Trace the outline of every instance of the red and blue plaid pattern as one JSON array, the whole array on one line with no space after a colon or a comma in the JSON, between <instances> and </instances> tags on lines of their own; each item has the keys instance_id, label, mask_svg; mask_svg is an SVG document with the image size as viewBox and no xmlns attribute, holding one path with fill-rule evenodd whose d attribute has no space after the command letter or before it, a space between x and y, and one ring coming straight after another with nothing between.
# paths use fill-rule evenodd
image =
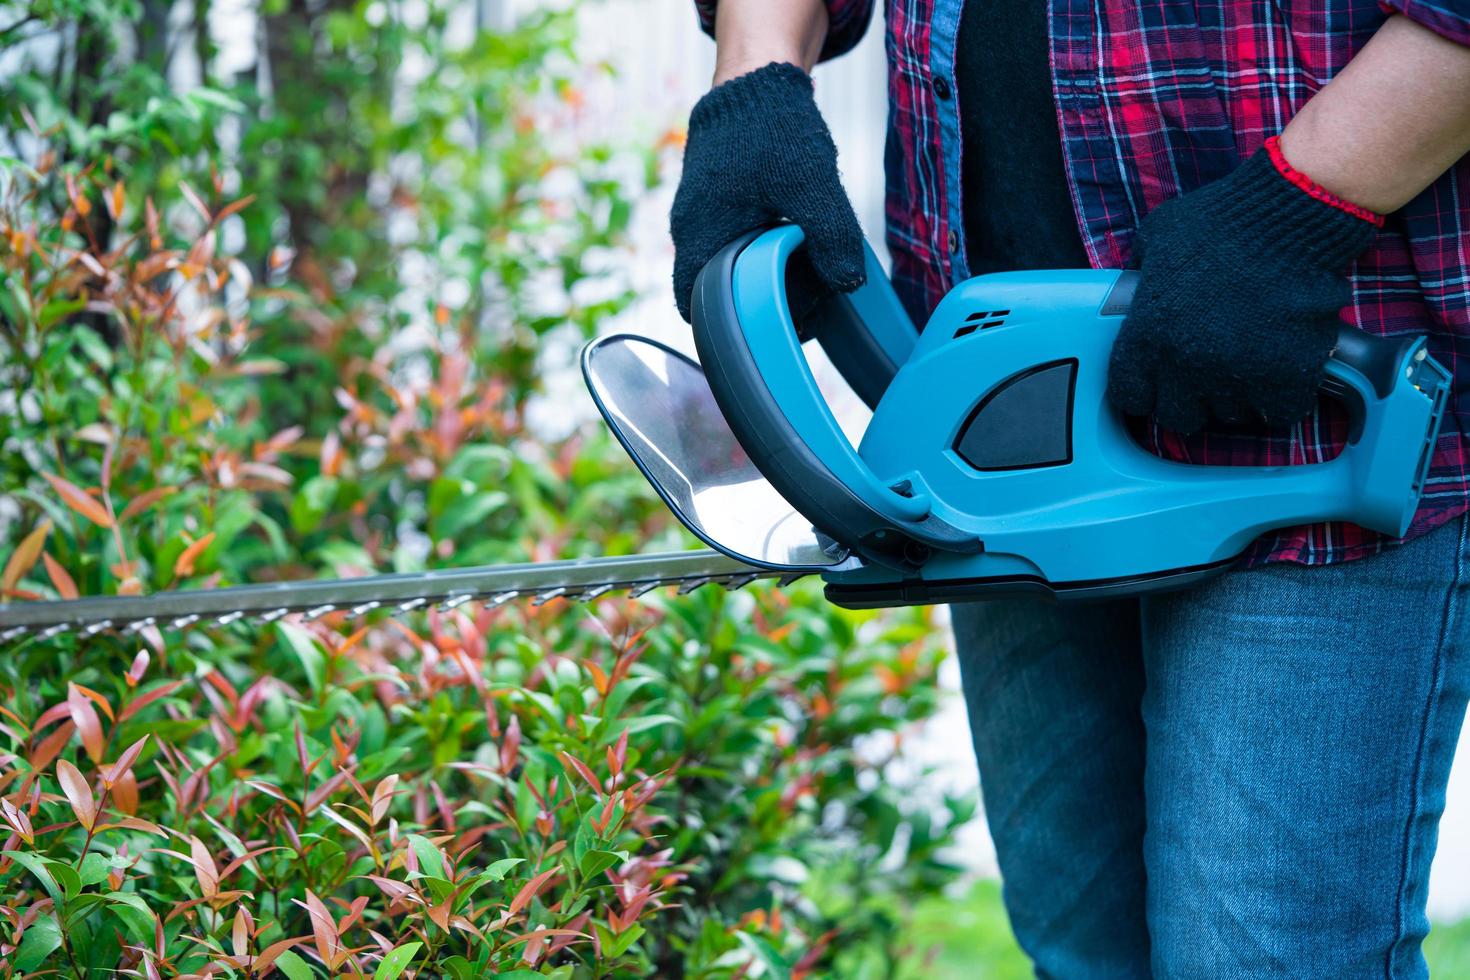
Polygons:
<instances>
[{"instance_id":1,"label":"red and blue plaid pattern","mask_svg":"<svg viewBox=\"0 0 1470 980\"><path fill-rule=\"evenodd\" d=\"M1470 46L1470 0L1308 0L1285 4L1257 0L1050 0L1051 54L1060 131L1080 232L1095 267L1123 267L1139 220L1161 202L1223 176L1281 130L1296 111L1345 65L1392 13L1400 13L1453 40ZM1470 301L1470 158L1464 159L1395 215L1353 269L1354 300L1343 317L1372 333L1429 332L1431 353L1454 373L1457 381L1411 538L1466 512L1470 498ZM895 287L921 324L949 286L966 274L957 192L959 147L951 109L954 30L962 0L888 0L886 42L890 69L887 153L887 235ZM1142 434L1147 444L1168 458L1200 463L1279 465L1331 459L1345 439L1346 421L1332 404L1293 427L1251 432L1209 431L1187 439L1154 427ZM1258 541L1247 560L1323 563L1361 557L1381 550L1389 540L1351 524L1329 523L1285 530ZM871 16L874 0L827 0L830 27L822 57L838 56L858 42ZM716 0L695 0L703 23L711 31Z\"/></svg>"}]
</instances>

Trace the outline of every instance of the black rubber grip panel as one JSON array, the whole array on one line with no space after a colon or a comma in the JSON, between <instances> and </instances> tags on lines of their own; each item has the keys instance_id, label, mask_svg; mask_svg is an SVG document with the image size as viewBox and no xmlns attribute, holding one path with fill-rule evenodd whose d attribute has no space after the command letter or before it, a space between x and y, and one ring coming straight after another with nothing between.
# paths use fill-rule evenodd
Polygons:
<instances>
[{"instance_id":1,"label":"black rubber grip panel","mask_svg":"<svg viewBox=\"0 0 1470 980\"><path fill-rule=\"evenodd\" d=\"M1128 270L1120 273L1105 298L1102 306L1099 311L1099 316L1118 316L1126 314L1131 305L1141 278L1141 273L1133 270Z\"/></svg>"},{"instance_id":2,"label":"black rubber grip panel","mask_svg":"<svg viewBox=\"0 0 1470 980\"><path fill-rule=\"evenodd\" d=\"M932 516L901 528L859 498L835 476L793 429L765 384L738 321L733 297L733 270L739 254L761 233L757 231L742 236L720 251L698 274L693 292L692 319L696 349L712 391L733 432L758 469L778 492L819 531L873 561L901 569L921 563L930 547L971 554L982 550L979 540Z\"/></svg>"},{"instance_id":3,"label":"black rubber grip panel","mask_svg":"<svg viewBox=\"0 0 1470 980\"><path fill-rule=\"evenodd\" d=\"M1344 325L1340 328L1333 358L1356 369L1368 379L1380 398L1387 397L1397 384L1400 367L1409 350L1420 339L1420 335L1403 335L1385 336L1373 335L1349 325Z\"/></svg>"}]
</instances>

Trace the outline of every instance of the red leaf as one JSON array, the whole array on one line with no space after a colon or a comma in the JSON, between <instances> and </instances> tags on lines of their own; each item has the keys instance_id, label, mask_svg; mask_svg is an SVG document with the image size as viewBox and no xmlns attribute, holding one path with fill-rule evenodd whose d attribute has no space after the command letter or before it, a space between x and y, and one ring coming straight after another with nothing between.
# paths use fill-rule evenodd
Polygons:
<instances>
[{"instance_id":1,"label":"red leaf","mask_svg":"<svg viewBox=\"0 0 1470 980\"><path fill-rule=\"evenodd\" d=\"M189 184L185 181L180 181L179 186L182 193L186 200L196 209L206 222L211 221L211 216L207 207L202 200Z\"/></svg>"},{"instance_id":2,"label":"red leaf","mask_svg":"<svg viewBox=\"0 0 1470 980\"><path fill-rule=\"evenodd\" d=\"M185 681L173 681L161 685L146 692L130 702L119 714L119 719L125 721L131 718L146 706L168 695L183 685ZM133 665L137 665L136 659Z\"/></svg>"},{"instance_id":3,"label":"red leaf","mask_svg":"<svg viewBox=\"0 0 1470 980\"><path fill-rule=\"evenodd\" d=\"M508 773L513 770L517 761L521 739L521 729L517 716L512 716L507 726L499 750L501 769L502 773Z\"/></svg>"},{"instance_id":4,"label":"red leaf","mask_svg":"<svg viewBox=\"0 0 1470 980\"><path fill-rule=\"evenodd\" d=\"M138 652L125 676L130 686L135 686L141 681L150 661L150 657L146 650Z\"/></svg>"},{"instance_id":5,"label":"red leaf","mask_svg":"<svg viewBox=\"0 0 1470 980\"><path fill-rule=\"evenodd\" d=\"M75 724L68 720L34 747L28 759L33 769L40 770L47 769L70 739L76 728Z\"/></svg>"},{"instance_id":6,"label":"red leaf","mask_svg":"<svg viewBox=\"0 0 1470 980\"><path fill-rule=\"evenodd\" d=\"M72 721L80 733L85 750L93 762L100 762L105 744L101 723L93 704L74 683L68 683L68 705Z\"/></svg>"},{"instance_id":7,"label":"red leaf","mask_svg":"<svg viewBox=\"0 0 1470 980\"><path fill-rule=\"evenodd\" d=\"M145 735L127 748L113 765L104 767L102 771L103 785L108 788L130 771L148 741L149 736Z\"/></svg>"},{"instance_id":8,"label":"red leaf","mask_svg":"<svg viewBox=\"0 0 1470 980\"><path fill-rule=\"evenodd\" d=\"M564 750L561 755L564 762L568 765L589 784L600 797L602 791L602 786L597 778L587 765Z\"/></svg>"},{"instance_id":9,"label":"red leaf","mask_svg":"<svg viewBox=\"0 0 1470 980\"><path fill-rule=\"evenodd\" d=\"M56 767L58 780L78 820L89 832L95 823L97 812L96 800L90 786L85 778L75 765L63 759L57 761Z\"/></svg>"},{"instance_id":10,"label":"red leaf","mask_svg":"<svg viewBox=\"0 0 1470 980\"><path fill-rule=\"evenodd\" d=\"M339 937L337 925L322 902L309 888L306 892L306 901L292 900L308 911L311 921L318 952L330 970L335 970L346 954Z\"/></svg>"},{"instance_id":11,"label":"red leaf","mask_svg":"<svg viewBox=\"0 0 1470 980\"><path fill-rule=\"evenodd\" d=\"M527 884L520 889L510 904L507 915L512 916L517 914L523 909L536 897L552 876L558 873L559 868L554 866L531 879Z\"/></svg>"}]
</instances>

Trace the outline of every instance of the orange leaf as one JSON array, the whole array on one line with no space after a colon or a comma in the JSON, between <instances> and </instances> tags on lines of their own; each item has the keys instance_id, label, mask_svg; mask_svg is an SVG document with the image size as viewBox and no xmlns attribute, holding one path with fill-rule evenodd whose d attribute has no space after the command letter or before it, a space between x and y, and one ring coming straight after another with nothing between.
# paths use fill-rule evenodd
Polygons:
<instances>
[{"instance_id":1,"label":"orange leaf","mask_svg":"<svg viewBox=\"0 0 1470 980\"><path fill-rule=\"evenodd\" d=\"M7 590L14 589L18 582L29 572L41 555L46 538L51 528L50 520L43 520L19 544L8 560L0 577L0 589Z\"/></svg>"},{"instance_id":2,"label":"orange leaf","mask_svg":"<svg viewBox=\"0 0 1470 980\"><path fill-rule=\"evenodd\" d=\"M111 191L110 200L110 208L111 216L115 219L119 218L123 212L125 204L125 188L122 180L118 180L114 185Z\"/></svg>"},{"instance_id":3,"label":"orange leaf","mask_svg":"<svg viewBox=\"0 0 1470 980\"><path fill-rule=\"evenodd\" d=\"M42 558L49 577L61 598L71 600L79 597L79 593L74 581L68 572L54 559L47 553L43 553Z\"/></svg>"},{"instance_id":4,"label":"orange leaf","mask_svg":"<svg viewBox=\"0 0 1470 980\"><path fill-rule=\"evenodd\" d=\"M232 946L236 957L243 957L248 955L249 949L248 943L252 932L252 924L249 912L242 904L237 910L232 926Z\"/></svg>"},{"instance_id":5,"label":"orange leaf","mask_svg":"<svg viewBox=\"0 0 1470 980\"><path fill-rule=\"evenodd\" d=\"M101 527L111 528L113 523L103 506L75 485L60 477L48 473L42 474L62 498L72 509Z\"/></svg>"},{"instance_id":6,"label":"orange leaf","mask_svg":"<svg viewBox=\"0 0 1470 980\"><path fill-rule=\"evenodd\" d=\"M256 959L253 966L256 976L264 976L274 962L282 953L304 942L309 937L296 937L277 941L266 948Z\"/></svg>"},{"instance_id":7,"label":"orange leaf","mask_svg":"<svg viewBox=\"0 0 1470 980\"><path fill-rule=\"evenodd\" d=\"M115 721L115 717L110 703L105 696L94 690L79 684L73 684L75 688L100 708L110 721Z\"/></svg>"},{"instance_id":8,"label":"orange leaf","mask_svg":"<svg viewBox=\"0 0 1470 980\"><path fill-rule=\"evenodd\" d=\"M132 771L127 771L113 781L110 792L110 800L115 808L125 814L131 816L135 815L139 805L139 795L137 779Z\"/></svg>"},{"instance_id":9,"label":"orange leaf","mask_svg":"<svg viewBox=\"0 0 1470 980\"><path fill-rule=\"evenodd\" d=\"M255 195L252 194L232 202L224 207L220 211L216 216L216 221L222 221L226 218L242 210L255 200Z\"/></svg>"},{"instance_id":10,"label":"orange leaf","mask_svg":"<svg viewBox=\"0 0 1470 980\"><path fill-rule=\"evenodd\" d=\"M207 846L196 836L190 836L190 859L196 871L196 877L200 885L204 898L208 899L218 894L219 878L217 867Z\"/></svg>"},{"instance_id":11,"label":"orange leaf","mask_svg":"<svg viewBox=\"0 0 1470 980\"><path fill-rule=\"evenodd\" d=\"M57 777L75 815L84 828L90 831L95 823L97 812L96 800L89 784L77 767L65 759L56 762Z\"/></svg>"},{"instance_id":12,"label":"orange leaf","mask_svg":"<svg viewBox=\"0 0 1470 980\"><path fill-rule=\"evenodd\" d=\"M211 544L215 537L215 532L209 532L187 546L176 560L174 567L174 575L181 577L192 575L195 569L195 563L204 550Z\"/></svg>"}]
</instances>

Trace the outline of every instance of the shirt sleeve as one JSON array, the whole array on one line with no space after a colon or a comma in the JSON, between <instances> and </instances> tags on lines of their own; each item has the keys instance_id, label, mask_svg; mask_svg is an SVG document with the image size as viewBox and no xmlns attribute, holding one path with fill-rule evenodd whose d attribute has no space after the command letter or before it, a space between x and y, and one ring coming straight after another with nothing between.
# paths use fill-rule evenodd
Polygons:
<instances>
[{"instance_id":1,"label":"shirt sleeve","mask_svg":"<svg viewBox=\"0 0 1470 980\"><path fill-rule=\"evenodd\" d=\"M824 61L844 54L853 48L863 36L872 14L874 0L824 0L829 16L829 26L819 60ZM714 37L715 13L719 0L694 0L702 28L710 37ZM1407 0L1407 2L1419 2L1419 0ZM1448 0L1453 3L1463 0Z\"/></svg>"},{"instance_id":2,"label":"shirt sleeve","mask_svg":"<svg viewBox=\"0 0 1470 980\"><path fill-rule=\"evenodd\" d=\"M1446 38L1470 47L1470 0L1379 0L1380 6L1385 12L1400 14Z\"/></svg>"}]
</instances>

